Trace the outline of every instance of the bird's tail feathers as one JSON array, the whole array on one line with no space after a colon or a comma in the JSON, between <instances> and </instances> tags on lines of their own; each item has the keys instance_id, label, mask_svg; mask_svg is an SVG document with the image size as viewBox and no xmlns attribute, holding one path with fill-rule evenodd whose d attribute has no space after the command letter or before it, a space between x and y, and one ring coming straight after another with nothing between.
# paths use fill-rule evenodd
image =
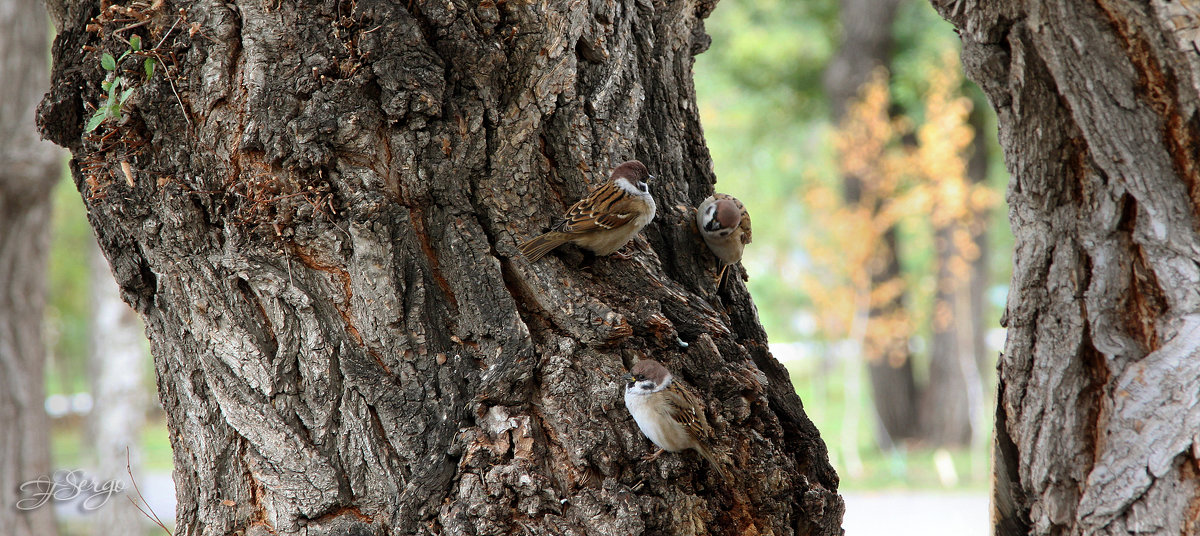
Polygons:
<instances>
[{"instance_id":1,"label":"bird's tail feathers","mask_svg":"<svg viewBox=\"0 0 1200 536\"><path fill-rule=\"evenodd\" d=\"M520 245L520 249L523 255L527 258L529 262L535 262L554 249L567 241L566 237L561 233L552 231L538 236Z\"/></svg>"},{"instance_id":2,"label":"bird's tail feathers","mask_svg":"<svg viewBox=\"0 0 1200 536\"><path fill-rule=\"evenodd\" d=\"M699 444L696 449L718 472L721 476L723 480L727 482L731 481L731 477L724 463L720 461L714 452L707 447Z\"/></svg>"}]
</instances>

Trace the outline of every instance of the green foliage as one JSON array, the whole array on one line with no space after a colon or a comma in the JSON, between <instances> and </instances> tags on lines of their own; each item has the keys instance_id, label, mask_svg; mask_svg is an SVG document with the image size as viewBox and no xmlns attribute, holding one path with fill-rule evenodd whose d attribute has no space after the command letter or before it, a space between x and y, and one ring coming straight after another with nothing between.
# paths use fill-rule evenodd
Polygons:
<instances>
[{"instance_id":1,"label":"green foliage","mask_svg":"<svg viewBox=\"0 0 1200 536\"><path fill-rule=\"evenodd\" d=\"M833 313L815 304L824 302L797 284L799 274L815 273L822 253L805 247L807 235L860 236L805 194L819 186L839 196L841 176L821 77L839 42L838 2L827 0L811 2L722 0L705 25L713 39L711 50L697 57L695 71L700 113L718 181L715 189L738 196L748 207L755 223L753 243L747 247L743 263L761 320L773 343L798 341L825 358L787 363L808 413L818 426L847 488L943 487L934 467L935 451L918 449L881 452L875 445L869 383L863 371L828 357L837 341L825 340L818 326ZM947 53L961 46L950 24L941 19L927 2L915 0L901 4L893 29L895 43L887 89L896 110L910 119L914 129L925 124L932 74L943 66ZM920 365L929 338L938 263L931 222L913 217L897 222L904 284L909 289L907 305L918 327L910 342ZM1011 242L1004 205L993 207L987 233L991 244L992 288L987 294L992 306L984 327L994 326L1003 306L1004 283L1009 279ZM989 186L1002 193L1007 177L995 138L994 116L978 90L968 82L963 89L986 119L975 135L985 137L989 156ZM987 453L979 448L937 453L945 467L947 455L958 473L957 488L985 488ZM863 471L855 476L848 468L847 452L856 452ZM845 259L850 247L830 246ZM854 393L845 388L854 380L861 385Z\"/></svg>"},{"instance_id":2,"label":"green foliage","mask_svg":"<svg viewBox=\"0 0 1200 536\"><path fill-rule=\"evenodd\" d=\"M85 132L92 132L107 120L120 117L122 108L128 99L132 96L134 90L117 69L123 61L131 55L142 51L141 37L134 35L129 39L129 48L118 57L106 52L101 54L100 66L109 73L100 85L106 94L105 102L95 110L85 126ZM146 56L142 63L146 79L150 79L154 73L156 60L152 57Z\"/></svg>"},{"instance_id":3,"label":"green foliage","mask_svg":"<svg viewBox=\"0 0 1200 536\"><path fill-rule=\"evenodd\" d=\"M87 358L90 345L89 338L91 307L89 255L95 239L89 226L81 199L66 171L54 190L54 210L51 249L48 263L46 321L50 359L47 370L47 394L71 394L89 390Z\"/></svg>"},{"instance_id":4,"label":"green foliage","mask_svg":"<svg viewBox=\"0 0 1200 536\"><path fill-rule=\"evenodd\" d=\"M917 446L885 451L878 449L873 438L875 422L871 412L869 380L860 363L825 360L810 357L785 362L797 391L804 403L804 410L820 431L829 451L831 463L842 478L841 490L925 489L930 490L985 491L990 483L987 452L982 450L958 449L946 451L952 461L956 480L948 483L937 467L938 450ZM852 449L861 461L861 473L855 476L849 468L848 454ZM856 438L855 445L844 444L848 437ZM988 391L987 406L992 404L992 391ZM992 422L985 424L989 437ZM862 387L857 391L848 387L856 384ZM854 426L853 433L847 433L847 426ZM832 352L821 351L825 356Z\"/></svg>"},{"instance_id":5,"label":"green foliage","mask_svg":"<svg viewBox=\"0 0 1200 536\"><path fill-rule=\"evenodd\" d=\"M695 81L702 119L718 179L717 190L733 194L747 204L756 223L753 243L747 249L744 265L750 276L748 283L772 340L795 340L806 334L803 319L796 314L806 298L788 284L786 275L805 268L808 262L791 229L802 229L809 216L797 199L798 189L804 182L837 174L829 141L829 126L824 118L827 110L819 78L836 45L837 1L827 0L812 2L727 0L721 2L705 24L713 39L711 49L697 57Z\"/></svg>"},{"instance_id":6,"label":"green foliage","mask_svg":"<svg viewBox=\"0 0 1200 536\"><path fill-rule=\"evenodd\" d=\"M819 0L804 2L789 0L765 0L757 1L736 0L720 2L705 26L714 40L709 51L697 58L697 83L706 82L734 89L737 97L753 99L752 108L761 109L764 105L787 119L813 119L825 113L825 103L820 81L823 69L836 48L835 31L839 4L834 0Z\"/></svg>"},{"instance_id":7,"label":"green foliage","mask_svg":"<svg viewBox=\"0 0 1200 536\"><path fill-rule=\"evenodd\" d=\"M940 68L944 53L949 50L958 50L960 43L951 24L940 17L926 1L910 1L900 5L893 28L894 50L890 68L891 74L889 90L893 100L907 115L919 123L924 121L922 96L928 89L929 73Z\"/></svg>"},{"instance_id":8,"label":"green foliage","mask_svg":"<svg viewBox=\"0 0 1200 536\"><path fill-rule=\"evenodd\" d=\"M810 300L785 275L810 269L810 261L801 243L805 228L829 224L824 214L812 212L801 194L812 183L838 189L840 182L821 76L838 43L838 1L826 0L812 2L723 0L705 24L713 40L710 50L697 57L695 82L702 120L718 179L717 190L736 195L748 205L756 222L773 222L755 225L755 241L747 248L745 266L751 277L748 284L772 341L802 340L813 336L808 326ZM889 90L898 106L918 124L925 119L921 96L928 91L928 75L942 63L945 52L960 46L950 24L941 19L927 2L914 1L901 4L894 27L895 43ZM934 249L927 228L919 222L906 222L899 228L905 277L914 288L933 288ZM1002 190L1007 177L1002 166L992 121L978 135L987 135L993 171L989 183ZM1002 246L1009 235L1002 207L998 207L990 236ZM1004 282L1008 270L1005 256L996 255L997 279ZM972 100L990 115L990 110L972 85ZM916 303L914 309L928 310L929 304Z\"/></svg>"}]
</instances>

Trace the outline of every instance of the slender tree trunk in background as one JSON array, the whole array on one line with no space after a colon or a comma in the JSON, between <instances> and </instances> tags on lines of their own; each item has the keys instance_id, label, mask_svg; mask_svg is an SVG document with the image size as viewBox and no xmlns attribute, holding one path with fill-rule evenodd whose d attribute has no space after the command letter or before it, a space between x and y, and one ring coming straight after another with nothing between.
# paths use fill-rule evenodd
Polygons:
<instances>
[{"instance_id":1,"label":"slender tree trunk in background","mask_svg":"<svg viewBox=\"0 0 1200 536\"><path fill-rule=\"evenodd\" d=\"M920 406L921 437L927 444L945 446L966 446L979 436L978 432L986 415L982 408L985 399L981 366L986 362L983 317L985 288L989 282L986 227L990 219L987 211L975 211L968 194L967 198L950 201L966 203L964 217L955 217L941 223L935 221L935 251L937 256L936 291L931 318L933 329L928 382L921 391ZM968 150L966 172L967 190L987 180L987 152L983 130L983 114L973 109L968 118L975 135Z\"/></svg>"},{"instance_id":2,"label":"slender tree trunk in background","mask_svg":"<svg viewBox=\"0 0 1200 536\"><path fill-rule=\"evenodd\" d=\"M859 90L877 68L891 65L892 27L898 7L903 0L842 0L839 17L842 28L842 40L825 73L824 85L831 104L835 124L845 116L847 108L859 95ZM887 339L864 347L877 350L865 355L870 378L874 405L881 427L876 429L880 446L890 447L896 442L918 435L917 404L918 396L906 336ZM884 236L878 268L870 275L873 289L901 276L895 230L890 230ZM896 293L881 303L872 303L868 315L869 321L893 316L904 311L904 293ZM843 178L845 200L851 204L859 203L863 186L861 178L849 176Z\"/></svg>"},{"instance_id":3,"label":"slender tree trunk in background","mask_svg":"<svg viewBox=\"0 0 1200 536\"><path fill-rule=\"evenodd\" d=\"M992 284L993 276L991 267L992 255L991 236L988 232L993 218L992 207L975 210L974 222L979 227L972 230L972 237L977 254L970 262L971 273L965 298L970 302L968 313L972 327L970 341L974 363L963 366L975 368L974 383L968 386L975 390L976 404L972 409L972 448L972 452L987 452L990 428L987 424L992 416L995 370L997 352L988 348L987 333L999 325L985 323L988 309L987 293ZM977 188L988 180L990 162L988 145L993 131L984 112L986 103L981 102L974 105L968 119L974 134L967 163L967 177L973 187ZM984 476L990 467L990 455L973 456L973 475ZM972 101L983 101L982 97L977 88L973 87L967 92L977 95Z\"/></svg>"},{"instance_id":4,"label":"slender tree trunk in background","mask_svg":"<svg viewBox=\"0 0 1200 536\"><path fill-rule=\"evenodd\" d=\"M973 345L976 325L971 322L972 311L969 288L972 274L959 245L955 243L957 234L965 231L960 222L953 222L935 230L935 247L938 267L936 272L937 288L934 299L932 319L933 334L930 355L929 381L921 392L920 407L921 437L932 445L949 446L965 446L972 438L972 417L981 402L980 397L972 399L971 393L981 394L980 377Z\"/></svg>"},{"instance_id":5,"label":"slender tree trunk in background","mask_svg":"<svg viewBox=\"0 0 1200 536\"><path fill-rule=\"evenodd\" d=\"M48 21L40 4L33 0L0 0L0 181L0 431L0 525L7 535L34 536L57 534L50 504L30 511L18 509L20 484L50 475L48 419L44 409L44 370L46 354L42 321L46 295L45 278L51 223L51 190L60 177L62 153L50 143L39 140L34 120L37 103L48 86Z\"/></svg>"},{"instance_id":6,"label":"slender tree trunk in background","mask_svg":"<svg viewBox=\"0 0 1200 536\"><path fill-rule=\"evenodd\" d=\"M885 448L894 448L899 443L918 436L920 423L917 405L920 393L916 384L907 331L897 333L890 330L869 327L867 336L869 343L864 345L867 370L870 380L873 405L881 426L876 428L878 445ZM898 249L897 230L893 228L883 234L884 241L877 255L882 258L871 275L872 303L868 311L869 323L885 325L898 318L907 317L905 291L895 292L880 300L877 290L886 286L896 288L895 279L902 277Z\"/></svg>"},{"instance_id":7,"label":"slender tree trunk in background","mask_svg":"<svg viewBox=\"0 0 1200 536\"><path fill-rule=\"evenodd\" d=\"M1200 305L1197 283L1200 279L1200 166L1196 149L1200 144L1200 61L1195 34L1200 18L1192 2L1040 2L1017 0L933 2L960 31L965 71L982 87L999 115L1000 139L1012 177L1007 197L1017 250L1006 316L1008 337L1000 365L996 416L994 501L996 534L1200 534Z\"/></svg>"},{"instance_id":8,"label":"slender tree trunk in background","mask_svg":"<svg viewBox=\"0 0 1200 536\"><path fill-rule=\"evenodd\" d=\"M892 57L893 35L892 27L899 7L905 0L840 0L839 20L842 32L839 48L830 61L824 74L824 87L830 101L832 115L835 123L844 117L849 106L858 97L861 86L868 82L876 68L890 66Z\"/></svg>"},{"instance_id":9,"label":"slender tree trunk in background","mask_svg":"<svg viewBox=\"0 0 1200 536\"><path fill-rule=\"evenodd\" d=\"M145 352L142 326L134 311L122 300L108 263L97 247L91 253L91 280L93 311L91 329L92 351L90 358L92 393L95 401L89 417L89 426L97 460L95 477L104 481L121 481L130 494L135 493L128 474L140 475L141 431L145 424L146 402L143 371L149 357ZM101 536L141 533L145 517L127 500L108 502L91 517L92 533Z\"/></svg>"},{"instance_id":10,"label":"slender tree trunk in background","mask_svg":"<svg viewBox=\"0 0 1200 536\"><path fill-rule=\"evenodd\" d=\"M985 326L985 318L988 310L987 293L992 281L991 265L992 257L991 236L988 232L994 213L990 208L976 212L976 220L980 225L972 234L974 245L978 253L971 261L971 274L968 288L971 324L976 327L972 331L973 352L981 381L992 377L991 371L995 365L995 353L990 354L987 345L987 331L998 326ZM987 182L991 163L988 146L992 131L984 111L986 105L978 89L973 87L966 91L975 103L968 117L969 125L974 133L967 162L967 178L974 187ZM983 382L985 391L991 388L990 382ZM983 416L990 419L990 413Z\"/></svg>"},{"instance_id":11,"label":"slender tree trunk in background","mask_svg":"<svg viewBox=\"0 0 1200 536\"><path fill-rule=\"evenodd\" d=\"M689 208L711 193L714 177L701 133L691 78L692 56L709 46L702 24L713 2L359 2L325 4L173 2L137 15L98 13L94 2L69 2L55 50L55 90L42 105L41 123L48 136L73 149L75 178L124 295L146 321L175 456L179 534L214 534L839 534L843 507L823 442L802 409L785 369L770 355L753 304L739 281L718 294ZM516 244L545 228L621 160L637 157L654 170L658 217L633 244L633 259L601 258L584 270L569 247L533 265L519 255ZM641 461L652 449L623 407L620 375L639 357L659 358L704 396L723 451L736 467L725 483L692 452ZM102 100L100 52L125 50L110 34L132 23L127 18L150 21L134 30L163 62L147 82L138 55L118 68L135 90L120 118L84 135L83 104Z\"/></svg>"}]
</instances>

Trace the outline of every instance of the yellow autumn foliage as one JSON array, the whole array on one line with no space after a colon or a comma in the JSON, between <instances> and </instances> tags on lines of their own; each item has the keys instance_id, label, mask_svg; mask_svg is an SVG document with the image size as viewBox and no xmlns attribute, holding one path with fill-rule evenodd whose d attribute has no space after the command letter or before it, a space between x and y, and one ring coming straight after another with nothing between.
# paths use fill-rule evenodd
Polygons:
<instances>
[{"instance_id":1,"label":"yellow autumn foliage","mask_svg":"<svg viewBox=\"0 0 1200 536\"><path fill-rule=\"evenodd\" d=\"M970 281L971 263L981 254L975 240L986 224L981 215L996 204L998 196L984 185L971 182L967 175L968 152L975 134L968 120L972 104L961 92L962 81L956 56L948 55L939 68L930 73L923 120L918 125L906 117L891 117L887 72L879 69L861 89L858 101L851 105L833 137L839 171L846 180L841 189L825 184L812 185L804 194L803 201L817 217L812 230L806 233L805 246L815 268L801 280L818 313L820 330L832 341L855 336L853 326L874 311L860 341L866 358L873 360L885 359L898 366L908 354L903 351L919 317L930 316L936 326L948 322L949 307L935 303L933 313L920 316L893 306L904 293L930 289L912 289L902 277L880 280L888 266L886 233L894 233L901 222L925 218L936 236L934 243L941 264L936 286L947 293Z\"/></svg>"}]
</instances>

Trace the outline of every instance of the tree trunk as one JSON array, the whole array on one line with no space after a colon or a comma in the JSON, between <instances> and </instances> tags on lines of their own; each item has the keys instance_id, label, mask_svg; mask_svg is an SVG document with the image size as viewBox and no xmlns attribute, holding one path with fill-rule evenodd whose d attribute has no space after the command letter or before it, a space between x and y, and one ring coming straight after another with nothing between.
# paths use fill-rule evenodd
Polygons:
<instances>
[{"instance_id":1,"label":"tree trunk","mask_svg":"<svg viewBox=\"0 0 1200 536\"><path fill-rule=\"evenodd\" d=\"M843 507L822 440L802 409L785 369L770 356L752 301L739 281L717 294L709 255L694 228L691 208L712 192L711 163L701 134L691 77L692 57L709 45L702 23L713 2L392 2L366 1L312 5L200 2L128 15L97 12L93 2L70 3L55 50L55 88L40 112L45 133L73 150L76 181L124 295L146 322L175 456L179 534L660 534L838 534ZM652 169L659 216L634 243L632 260L603 257L587 268L569 247L531 265L516 245L545 228L623 159L639 158ZM652 449L623 406L620 376L641 356L659 359L702 394L735 476L725 483L690 452L641 461ZM100 48L119 56L126 46L112 32L138 34L160 63L148 82L137 54L117 67L136 90L120 117L85 135L81 104L101 101Z\"/></svg>"},{"instance_id":2,"label":"tree trunk","mask_svg":"<svg viewBox=\"0 0 1200 536\"><path fill-rule=\"evenodd\" d=\"M858 97L860 88L867 82L878 67L890 67L893 41L892 27L898 9L903 0L840 0L839 18L842 34L838 49L826 68L823 82L830 101L832 116L836 123L846 115L848 106Z\"/></svg>"},{"instance_id":3,"label":"tree trunk","mask_svg":"<svg viewBox=\"0 0 1200 536\"><path fill-rule=\"evenodd\" d=\"M37 504L37 499L21 491L21 484L50 476L49 422L44 410L44 370L46 354L42 321L46 295L45 278L51 223L51 190L60 176L62 153L50 143L39 140L34 122L36 105L48 84L46 14L36 0L0 0L0 105L0 431L0 526L16 536L57 534L51 504L28 510L17 507ZM33 503L17 503L23 498L33 499Z\"/></svg>"},{"instance_id":4,"label":"tree trunk","mask_svg":"<svg viewBox=\"0 0 1200 536\"><path fill-rule=\"evenodd\" d=\"M1012 177L1008 194L1016 246L1013 277L1005 319L1010 332L1000 364L996 416L994 501L996 534L1200 534L1200 435L1200 323L1198 210L1200 178L1196 147L1200 146L1200 57L1196 52L1195 30L1200 21L1192 2L1042 2L1018 0L983 1L934 1L935 6L960 29L965 70L983 88L999 115L1000 139Z\"/></svg>"},{"instance_id":5,"label":"tree trunk","mask_svg":"<svg viewBox=\"0 0 1200 536\"><path fill-rule=\"evenodd\" d=\"M974 202L973 190L987 179L987 161L982 114L973 109L967 118L975 135L967 149L963 188L954 190L964 193L956 198L942 198L940 202L954 205L935 208L943 217L933 217L935 253L937 257L936 288L932 314L932 339L928 381L921 391L920 414L922 439L932 445L965 446L975 441L982 447L983 436L979 432L985 418L982 364L988 361L984 356L983 293L988 281L986 228L990 217L983 203ZM940 180L954 180L948 176Z\"/></svg>"},{"instance_id":6,"label":"tree trunk","mask_svg":"<svg viewBox=\"0 0 1200 536\"><path fill-rule=\"evenodd\" d=\"M892 25L901 0L841 0L839 18L842 28L842 40L825 73L824 86L830 101L834 123L841 121L850 103L859 97L859 91L877 68L891 65ZM908 349L907 337L889 338L881 344L865 345L866 349L878 350L865 357L872 388L872 398L880 426L876 431L880 446L890 447L896 442L917 436L919 432L917 407L918 393ZM871 275L872 289L901 277L895 230L885 232L878 267ZM872 303L868 313L868 322L904 312L904 293L893 293L882 303ZM843 178L845 200L852 205L861 202L863 186L861 178L849 176ZM870 207L877 212L879 207Z\"/></svg>"},{"instance_id":7,"label":"tree trunk","mask_svg":"<svg viewBox=\"0 0 1200 536\"><path fill-rule=\"evenodd\" d=\"M128 474L140 475L141 431L145 424L146 404L143 370L148 357L144 349L145 338L136 314L121 298L107 261L97 248L90 248L93 315L91 322L91 389L95 401L88 422L97 460L95 477L105 482L122 481L125 490L133 494L135 490ZM98 536L141 533L145 517L126 500L108 502L93 515L92 533Z\"/></svg>"},{"instance_id":8,"label":"tree trunk","mask_svg":"<svg viewBox=\"0 0 1200 536\"><path fill-rule=\"evenodd\" d=\"M991 388L991 383L988 379L994 377L991 373L995 365L994 354L989 349L986 341L988 329L995 326L985 324L988 310L987 292L992 284L993 276L991 268L992 258L992 238L989 233L994 215L994 207L999 205L999 198L996 203L976 213L976 220L980 226L971 234L978 254L971 260L971 273L968 291L970 303L970 316L973 329L973 352L980 375L980 380L985 392ZM974 95L972 109L968 119L971 128L974 133L967 162L967 177L972 185L983 185L988 181L991 162L989 146L992 129L985 115L983 98L978 90L973 87L966 92ZM986 420L988 411L982 410ZM964 85L971 84L964 81Z\"/></svg>"},{"instance_id":9,"label":"tree trunk","mask_svg":"<svg viewBox=\"0 0 1200 536\"><path fill-rule=\"evenodd\" d=\"M912 357L909 348L909 332L896 333L888 330L869 330L868 338L874 343L865 345L864 357L871 384L872 401L879 420L877 431L877 443L884 448L894 448L897 443L917 437L920 433L918 407L920 393L916 384ZM871 295L873 302L882 295L875 290L888 286L895 287L895 280L902 278L896 229L892 228L883 234L883 241L877 253L881 262L873 267L871 278ZM867 312L868 322L884 325L907 325L907 322L895 322L894 319L908 317L905 307L907 291L884 293L885 298L871 304ZM876 212L883 207L876 206Z\"/></svg>"},{"instance_id":10,"label":"tree trunk","mask_svg":"<svg viewBox=\"0 0 1200 536\"><path fill-rule=\"evenodd\" d=\"M934 300L932 319L933 336L930 351L929 380L921 394L920 406L921 436L932 445L951 446L965 446L971 441L973 430L972 418L982 401L982 392L974 345L976 323L972 323L972 307L969 288L972 274L960 248L956 241L956 234L968 232L960 222L953 222L935 230L935 250L938 260L936 273L937 287ZM955 266L968 269L967 273L958 273Z\"/></svg>"}]
</instances>

